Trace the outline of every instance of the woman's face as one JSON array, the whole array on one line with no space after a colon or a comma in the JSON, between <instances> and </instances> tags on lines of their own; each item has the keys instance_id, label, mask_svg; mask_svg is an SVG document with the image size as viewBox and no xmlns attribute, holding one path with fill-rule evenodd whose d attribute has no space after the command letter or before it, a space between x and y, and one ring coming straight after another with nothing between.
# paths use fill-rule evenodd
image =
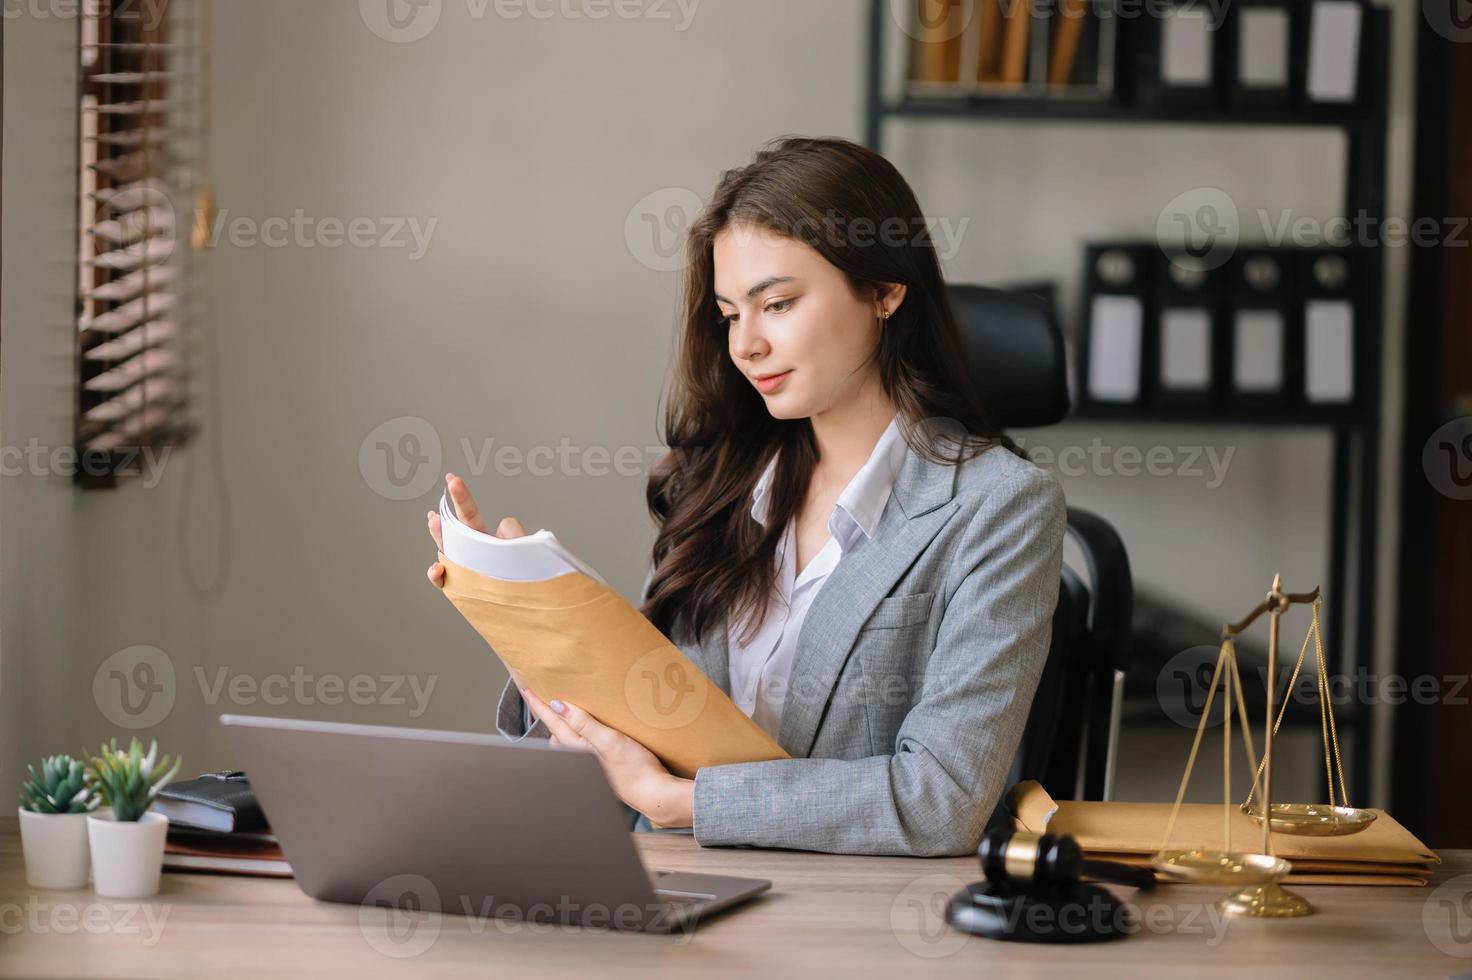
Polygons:
<instances>
[{"instance_id":1,"label":"woman's face","mask_svg":"<svg viewBox=\"0 0 1472 980\"><path fill-rule=\"evenodd\" d=\"M869 386L879 387L877 362L873 357L879 338L879 300L855 295L844 274L809 245L750 224L731 224L717 234L713 244L715 298L722 316L728 319L728 349L733 362L763 398L772 417L784 419L806 418L840 409L862 396ZM904 296L902 290L889 296L887 308L893 310Z\"/></svg>"}]
</instances>

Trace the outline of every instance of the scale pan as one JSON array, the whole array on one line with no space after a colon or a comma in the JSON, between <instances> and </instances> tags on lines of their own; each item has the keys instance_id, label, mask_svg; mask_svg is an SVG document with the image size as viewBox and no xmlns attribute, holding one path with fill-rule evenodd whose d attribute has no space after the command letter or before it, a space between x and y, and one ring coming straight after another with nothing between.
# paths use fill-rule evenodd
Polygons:
<instances>
[{"instance_id":1,"label":"scale pan","mask_svg":"<svg viewBox=\"0 0 1472 980\"><path fill-rule=\"evenodd\" d=\"M1372 811L1357 808L1316 803L1274 803L1271 808L1272 812L1271 831L1300 836L1341 836L1357 833L1367 828L1377 817ZM1241 809L1261 825L1262 813L1260 804L1244 804Z\"/></svg>"},{"instance_id":2,"label":"scale pan","mask_svg":"<svg viewBox=\"0 0 1472 980\"><path fill-rule=\"evenodd\" d=\"M1203 849L1159 851L1152 860L1152 867L1171 881L1181 883L1246 885L1276 880L1286 875L1291 867L1287 861L1271 855Z\"/></svg>"}]
</instances>

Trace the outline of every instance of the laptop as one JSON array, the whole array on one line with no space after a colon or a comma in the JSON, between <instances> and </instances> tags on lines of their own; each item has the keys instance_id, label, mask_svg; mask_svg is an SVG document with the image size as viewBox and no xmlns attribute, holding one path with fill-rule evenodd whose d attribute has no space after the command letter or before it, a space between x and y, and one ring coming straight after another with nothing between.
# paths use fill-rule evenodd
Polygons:
<instances>
[{"instance_id":1,"label":"laptop","mask_svg":"<svg viewBox=\"0 0 1472 980\"><path fill-rule=\"evenodd\" d=\"M538 738L517 743L492 735L228 715L220 717L237 765L245 771L302 891L319 900L477 916L653 932L690 931L696 922L769 889L769 880L645 869L626 825L626 813L592 752L553 746Z\"/></svg>"}]
</instances>

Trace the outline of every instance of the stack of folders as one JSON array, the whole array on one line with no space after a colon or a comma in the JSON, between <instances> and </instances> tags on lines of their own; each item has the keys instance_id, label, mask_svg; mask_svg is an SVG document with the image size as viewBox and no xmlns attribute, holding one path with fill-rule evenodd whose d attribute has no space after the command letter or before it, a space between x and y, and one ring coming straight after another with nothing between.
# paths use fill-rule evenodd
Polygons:
<instances>
[{"instance_id":1,"label":"stack of folders","mask_svg":"<svg viewBox=\"0 0 1472 980\"><path fill-rule=\"evenodd\" d=\"M689 779L703 766L787 758L786 753L660 631L545 529L516 539L503 539L468 527L459 520L447 495L440 503L443 550L439 557L446 570L442 592L517 678L543 698L569 701L644 745L675 774Z\"/></svg>"},{"instance_id":2,"label":"stack of folders","mask_svg":"<svg viewBox=\"0 0 1472 980\"><path fill-rule=\"evenodd\" d=\"M896 18L910 17L903 27L913 40L909 74L912 94L1034 94L1095 96L1111 94L1114 87L1114 44L1116 20L1101 0L1061 0L1056 13L1050 7L1009 0L909 0L908 11L902 2L892 5Z\"/></svg>"},{"instance_id":3,"label":"stack of folders","mask_svg":"<svg viewBox=\"0 0 1472 980\"><path fill-rule=\"evenodd\" d=\"M169 818L163 866L166 871L219 873L271 877L292 877L292 872L243 773L236 770L204 774L198 778L166 786L154 801L153 810Z\"/></svg>"},{"instance_id":4,"label":"stack of folders","mask_svg":"<svg viewBox=\"0 0 1472 980\"><path fill-rule=\"evenodd\" d=\"M1132 18L1121 61L1134 67L1133 77L1125 80L1137 104L1146 107L1188 107L1250 111L1340 109L1356 106L1365 94L1363 44L1370 5L1360 0L1246 0L1229 4L1209 3L1204 0L1167 0L1162 15Z\"/></svg>"},{"instance_id":5,"label":"stack of folders","mask_svg":"<svg viewBox=\"0 0 1472 980\"><path fill-rule=\"evenodd\" d=\"M1275 833L1272 837L1273 853L1291 863L1288 884L1424 885L1441 858L1384 811L1374 810L1377 819L1359 834L1333 837L1305 837ZM1017 784L1007 798L1016 829L1075 837L1087 857L1147 867L1164 841L1172 804L1083 801L1055 801L1035 780ZM1232 847L1225 847L1221 804L1183 804L1167 845L1173 848L1200 847L1255 852L1261 848L1262 827L1234 805L1231 814Z\"/></svg>"},{"instance_id":6,"label":"stack of folders","mask_svg":"<svg viewBox=\"0 0 1472 980\"><path fill-rule=\"evenodd\" d=\"M1163 409L1191 405L1270 415L1289 408L1343 414L1355 407L1364 341L1362 276L1363 253L1354 247L1311 249L1239 246L1226 259L1164 251L1152 242L1091 245L1086 251L1084 329L1081 341L1081 404L1088 407L1131 406Z\"/></svg>"}]
</instances>

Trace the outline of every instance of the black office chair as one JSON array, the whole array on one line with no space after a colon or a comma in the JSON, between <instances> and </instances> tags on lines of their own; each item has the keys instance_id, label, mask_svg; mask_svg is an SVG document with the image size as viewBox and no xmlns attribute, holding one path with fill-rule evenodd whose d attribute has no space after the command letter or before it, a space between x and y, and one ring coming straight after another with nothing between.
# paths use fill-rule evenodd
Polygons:
<instances>
[{"instance_id":1,"label":"black office chair","mask_svg":"<svg viewBox=\"0 0 1472 980\"><path fill-rule=\"evenodd\" d=\"M1123 679L1129 664L1133 589L1128 557L1119 535L1107 521L1082 509L1069 507L1067 531L1083 555L1086 577L1065 564L1053 624L1051 647L1007 785L1030 779L1038 780L1055 799L1111 799L1113 791ZM1005 429L1046 426L1060 422L1070 411L1066 357L1061 333L1052 310L1039 297L976 285L952 285L950 289L972 374L994 421ZM1000 802L990 822L995 826L1006 821Z\"/></svg>"}]
</instances>

